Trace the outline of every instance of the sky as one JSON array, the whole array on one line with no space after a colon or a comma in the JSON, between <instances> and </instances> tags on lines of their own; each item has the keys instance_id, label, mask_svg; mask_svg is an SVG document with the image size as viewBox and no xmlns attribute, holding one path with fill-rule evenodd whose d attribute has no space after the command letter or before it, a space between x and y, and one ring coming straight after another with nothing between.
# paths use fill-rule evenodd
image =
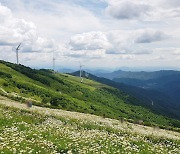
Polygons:
<instances>
[{"instance_id":1,"label":"sky","mask_svg":"<svg viewBox=\"0 0 180 154\"><path fill-rule=\"evenodd\" d=\"M15 49L21 41L22 43L19 53L20 63L31 67L42 68L52 68L52 60L54 55L56 62L56 69L63 68L78 68L80 62L87 68L91 68L95 69L99 68L110 69L117 69L122 67L139 68L180 69L180 0L105 0L17 0L0 0L0 59L12 62L16 62L16 54Z\"/></svg>"}]
</instances>

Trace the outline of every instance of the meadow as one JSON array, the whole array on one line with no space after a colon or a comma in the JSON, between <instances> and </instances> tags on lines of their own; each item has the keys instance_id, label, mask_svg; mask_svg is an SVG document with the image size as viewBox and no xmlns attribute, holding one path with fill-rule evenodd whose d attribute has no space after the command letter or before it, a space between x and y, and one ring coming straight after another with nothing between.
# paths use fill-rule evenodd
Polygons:
<instances>
[{"instance_id":1,"label":"meadow","mask_svg":"<svg viewBox=\"0 0 180 154\"><path fill-rule=\"evenodd\" d=\"M97 153L122 153L126 154L128 153L171 154L169 153L176 154L180 153L180 133L161 129L157 127L149 127L130 123L126 121L122 121L113 119L105 118L89 114L66 111L58 109L52 109L35 106L28 108L25 104L16 102L8 99L4 97L0 97L0 153L19 153L17 154L26 153L88 153L92 154Z\"/></svg>"}]
</instances>

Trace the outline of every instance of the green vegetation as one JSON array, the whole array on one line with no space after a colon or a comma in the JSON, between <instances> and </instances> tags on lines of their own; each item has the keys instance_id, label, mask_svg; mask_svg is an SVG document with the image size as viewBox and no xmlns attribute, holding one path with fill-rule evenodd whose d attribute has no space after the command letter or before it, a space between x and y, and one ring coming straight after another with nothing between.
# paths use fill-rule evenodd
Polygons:
<instances>
[{"instance_id":1,"label":"green vegetation","mask_svg":"<svg viewBox=\"0 0 180 154\"><path fill-rule=\"evenodd\" d=\"M180 127L180 121L171 119L154 113L147 109L137 105L132 104L138 104L138 100L135 98L119 90L114 88L88 79L84 79L84 83L80 83L80 78L65 74L54 73L50 70L36 70L31 68L2 61L0 63L0 93L9 97L24 101L26 97L34 101L32 102L37 105L42 106L53 108L63 109L67 110L93 114L116 119L126 119L133 122L137 122L142 119L145 125L157 125L163 128L170 129L179 129L176 127Z\"/></svg>"},{"instance_id":2,"label":"green vegetation","mask_svg":"<svg viewBox=\"0 0 180 154\"><path fill-rule=\"evenodd\" d=\"M122 154L131 153L138 154L136 153L162 154L166 154L170 153L175 154L179 154L180 144L180 134L176 132L165 131L158 128L151 130L150 128L142 126L137 126L133 124L123 122L122 124L116 120L105 119L96 116L76 113L71 112L65 113L65 111L59 110L54 111L53 113L49 112L51 109L42 108L38 107L38 111L34 111L34 107L28 109L24 106L20 107L16 101L17 108L0 105L0 153L35 153L39 154L50 153L91 153L105 153L109 154L122 153ZM61 115L57 113L62 113L62 117ZM168 136L164 135L168 133Z\"/></svg>"},{"instance_id":3,"label":"green vegetation","mask_svg":"<svg viewBox=\"0 0 180 154\"><path fill-rule=\"evenodd\" d=\"M180 89L179 83L180 85L180 71L167 70L151 72L143 72L145 71L137 72L122 71L120 70L111 73L99 74L100 77L93 76L91 73L89 76L90 78L101 83L103 83L121 90L129 94L131 94L140 100L142 101L141 106L143 106L150 109L155 112L167 116L171 118L178 119L180 120L180 97L179 93ZM152 103L156 105L151 105ZM101 77L106 77L104 78Z\"/></svg>"}]
</instances>

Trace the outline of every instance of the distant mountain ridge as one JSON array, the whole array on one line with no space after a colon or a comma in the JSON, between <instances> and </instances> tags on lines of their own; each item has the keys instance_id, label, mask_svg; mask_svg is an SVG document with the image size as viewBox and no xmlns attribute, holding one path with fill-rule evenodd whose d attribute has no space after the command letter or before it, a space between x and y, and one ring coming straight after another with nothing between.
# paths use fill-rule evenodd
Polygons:
<instances>
[{"instance_id":1,"label":"distant mountain ridge","mask_svg":"<svg viewBox=\"0 0 180 154\"><path fill-rule=\"evenodd\" d=\"M143 71L137 72L127 71L117 70L119 71L115 71L110 73L96 73L95 75L99 77L102 77L107 78L113 80L111 79L118 78L128 78L132 79L147 80L159 78L164 76L175 75L180 74L180 71L168 70L163 70L151 72L147 72Z\"/></svg>"},{"instance_id":2,"label":"distant mountain ridge","mask_svg":"<svg viewBox=\"0 0 180 154\"><path fill-rule=\"evenodd\" d=\"M169 97L170 97L173 102L178 106L180 106L180 74L173 74L166 76L162 76L158 78L147 80L143 80L127 78L116 78L112 80L121 83L125 83L123 84L139 87L145 89L158 91L163 93Z\"/></svg>"}]
</instances>

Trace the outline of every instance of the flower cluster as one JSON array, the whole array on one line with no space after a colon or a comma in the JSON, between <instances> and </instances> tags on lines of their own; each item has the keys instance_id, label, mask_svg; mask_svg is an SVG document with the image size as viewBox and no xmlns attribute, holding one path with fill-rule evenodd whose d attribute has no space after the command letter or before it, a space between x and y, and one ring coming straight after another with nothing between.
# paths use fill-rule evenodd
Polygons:
<instances>
[{"instance_id":1,"label":"flower cluster","mask_svg":"<svg viewBox=\"0 0 180 154\"><path fill-rule=\"evenodd\" d=\"M27 108L22 104L14 104L14 107L8 107L0 106L1 115L0 118L0 153L11 153L15 154L32 153L69 153L80 153L84 154L89 153L110 153L108 154L115 153L143 153L176 154L180 153L180 133L159 129L154 129L150 127L132 124L127 122L120 122L120 121L92 115L53 109L49 109L38 107ZM13 106L13 102L9 105Z\"/></svg>"}]
</instances>

